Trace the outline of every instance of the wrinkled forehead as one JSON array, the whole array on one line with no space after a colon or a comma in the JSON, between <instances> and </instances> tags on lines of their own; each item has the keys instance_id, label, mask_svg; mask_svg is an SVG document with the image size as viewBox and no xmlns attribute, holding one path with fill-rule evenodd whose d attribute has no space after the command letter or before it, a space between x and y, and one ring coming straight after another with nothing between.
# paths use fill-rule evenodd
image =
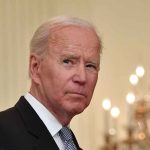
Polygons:
<instances>
[{"instance_id":1,"label":"wrinkled forehead","mask_svg":"<svg viewBox=\"0 0 150 150\"><path fill-rule=\"evenodd\" d=\"M54 31L50 32L49 41L49 49L52 49L57 47L62 48L76 48L78 47L91 50L95 50L100 51L101 46L100 43L99 38L96 33L92 28L83 27L73 26L66 26L66 27L55 29Z\"/></svg>"},{"instance_id":2,"label":"wrinkled forehead","mask_svg":"<svg viewBox=\"0 0 150 150\"><path fill-rule=\"evenodd\" d=\"M75 58L79 60L80 59L82 59L87 62L93 62L97 64L99 64L100 58L99 42L97 36L93 30L86 29L84 28L80 28L70 27L72 28L67 27L69 28L64 28L60 30L57 30L49 39L49 52L51 59L52 57L57 59L60 57Z\"/></svg>"}]
</instances>

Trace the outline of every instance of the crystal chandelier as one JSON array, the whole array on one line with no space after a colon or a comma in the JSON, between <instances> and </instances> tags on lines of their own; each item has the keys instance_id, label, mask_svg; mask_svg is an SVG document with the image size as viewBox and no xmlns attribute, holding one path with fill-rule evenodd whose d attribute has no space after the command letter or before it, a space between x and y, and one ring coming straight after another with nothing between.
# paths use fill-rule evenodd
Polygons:
<instances>
[{"instance_id":1,"label":"crystal chandelier","mask_svg":"<svg viewBox=\"0 0 150 150\"><path fill-rule=\"evenodd\" d=\"M145 82L144 81L145 71L144 67L140 66L139 65L136 69L134 74L130 75L129 80L130 83L132 87L132 92L129 92L126 97L126 101L128 105L128 119L127 123L126 130L127 135L125 139L119 140L117 137L117 119L119 116L120 112L119 107L115 106L111 107L111 100L107 98L103 100L102 105L103 108L105 112L104 115L105 130L104 131L104 143L100 150L150 150L150 95L148 94L149 90L149 87L146 89L145 85L149 83ZM110 115L115 121L115 122L112 128L109 128L109 123ZM144 88L145 92L143 94L142 92ZM142 89L138 88L141 87Z\"/></svg>"}]
</instances>

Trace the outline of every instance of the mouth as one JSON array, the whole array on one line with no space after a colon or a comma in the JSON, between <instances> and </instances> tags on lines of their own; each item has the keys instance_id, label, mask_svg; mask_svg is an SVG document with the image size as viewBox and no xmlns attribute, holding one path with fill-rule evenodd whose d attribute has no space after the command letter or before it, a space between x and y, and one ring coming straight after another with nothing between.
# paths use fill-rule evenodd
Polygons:
<instances>
[{"instance_id":1,"label":"mouth","mask_svg":"<svg viewBox=\"0 0 150 150\"><path fill-rule=\"evenodd\" d=\"M67 94L80 97L87 97L84 93L76 92L69 92L65 93Z\"/></svg>"}]
</instances>

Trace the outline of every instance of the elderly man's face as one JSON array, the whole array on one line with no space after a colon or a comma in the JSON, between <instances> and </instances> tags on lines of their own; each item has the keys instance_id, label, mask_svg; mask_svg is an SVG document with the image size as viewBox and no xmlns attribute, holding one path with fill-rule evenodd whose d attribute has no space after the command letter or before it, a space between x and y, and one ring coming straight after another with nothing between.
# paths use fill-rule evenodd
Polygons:
<instances>
[{"instance_id":1,"label":"elderly man's face","mask_svg":"<svg viewBox=\"0 0 150 150\"><path fill-rule=\"evenodd\" d=\"M47 55L40 63L38 72L39 74L39 93L40 97L51 111L55 114L59 114L59 113L63 114L67 113L73 116L83 111L89 104L91 100L92 96L98 77L100 53L99 50L99 42L97 37L93 31L89 29L77 27L73 26L63 28L58 31L56 31L51 39L49 39L49 50Z\"/></svg>"}]
</instances>

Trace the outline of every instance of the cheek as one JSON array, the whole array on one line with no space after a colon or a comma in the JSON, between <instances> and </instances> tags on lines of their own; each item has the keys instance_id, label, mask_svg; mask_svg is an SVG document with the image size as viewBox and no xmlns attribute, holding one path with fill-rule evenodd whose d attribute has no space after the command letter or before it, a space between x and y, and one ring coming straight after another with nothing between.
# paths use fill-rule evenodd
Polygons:
<instances>
[{"instance_id":1,"label":"cheek","mask_svg":"<svg viewBox=\"0 0 150 150\"><path fill-rule=\"evenodd\" d=\"M57 96L62 96L63 93L66 85L67 85L67 74L57 70L52 69L54 70L49 71L49 73L48 73L46 78L47 82L48 83L46 83L48 87L49 87L52 92L53 90L53 93Z\"/></svg>"},{"instance_id":2,"label":"cheek","mask_svg":"<svg viewBox=\"0 0 150 150\"><path fill-rule=\"evenodd\" d=\"M93 75L93 76L89 77L88 81L89 81L89 88L90 88L90 90L92 90L93 92L94 88L95 88L97 82L97 79L98 79L98 75ZM93 90L92 90L93 89Z\"/></svg>"},{"instance_id":3,"label":"cheek","mask_svg":"<svg viewBox=\"0 0 150 150\"><path fill-rule=\"evenodd\" d=\"M40 80L41 82L41 87L45 90L43 91L51 90L54 86L55 88L54 84L55 86L55 69L48 65L48 62L47 64L43 63L45 64L41 65L41 67L39 71Z\"/></svg>"},{"instance_id":4,"label":"cheek","mask_svg":"<svg viewBox=\"0 0 150 150\"><path fill-rule=\"evenodd\" d=\"M93 95L94 90L97 82L97 77L93 77L95 78L91 78L90 77L89 82L87 85L87 89L88 97L89 101L90 101Z\"/></svg>"}]
</instances>

